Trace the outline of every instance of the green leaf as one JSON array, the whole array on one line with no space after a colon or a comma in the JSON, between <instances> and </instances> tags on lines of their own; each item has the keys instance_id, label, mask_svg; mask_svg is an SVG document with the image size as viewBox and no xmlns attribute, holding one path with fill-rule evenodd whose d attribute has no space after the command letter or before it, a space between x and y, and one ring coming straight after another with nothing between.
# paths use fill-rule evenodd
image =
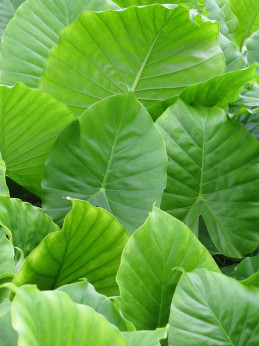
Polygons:
<instances>
[{"instance_id":1,"label":"green leaf","mask_svg":"<svg viewBox=\"0 0 259 346\"><path fill-rule=\"evenodd\" d=\"M41 182L43 175L45 161L58 133L76 118L66 107L66 106L56 101L51 97L35 90L31 90L21 83L17 83L14 87L9 88L4 86L0 86L0 129L1 133L0 144L0 150L6 165L7 175L16 182L41 196Z\"/></svg>"},{"instance_id":2,"label":"green leaf","mask_svg":"<svg viewBox=\"0 0 259 346\"><path fill-rule=\"evenodd\" d=\"M259 108L259 96L258 98L259 92L259 84L255 83L252 84L252 85L244 89L240 94L239 98L235 103L231 105L231 108L246 107L247 107L252 110L255 109Z\"/></svg>"},{"instance_id":3,"label":"green leaf","mask_svg":"<svg viewBox=\"0 0 259 346\"><path fill-rule=\"evenodd\" d=\"M173 297L170 315L169 342L169 346L194 346L225 345L254 346L259 344L259 289L252 287L246 287L235 280L218 273L214 273L204 269L198 269L193 272L183 274Z\"/></svg>"},{"instance_id":4,"label":"green leaf","mask_svg":"<svg viewBox=\"0 0 259 346\"><path fill-rule=\"evenodd\" d=\"M118 4L121 8L125 8L133 5L140 6L154 4L159 4L157 3L164 4L186 4L191 5L197 8L198 9L200 9L205 6L204 5L205 0L114 0L114 2Z\"/></svg>"},{"instance_id":5,"label":"green leaf","mask_svg":"<svg viewBox=\"0 0 259 346\"><path fill-rule=\"evenodd\" d=\"M234 39L237 29L238 25L238 21L236 17L231 8L230 1L228 0L206 0L206 9L209 14L209 18L213 20L217 20L219 23L220 32L226 37L227 37L232 40Z\"/></svg>"},{"instance_id":6,"label":"green leaf","mask_svg":"<svg viewBox=\"0 0 259 346\"><path fill-rule=\"evenodd\" d=\"M229 72L241 69L244 69L247 65L241 54L236 48L236 47L235 43L231 41L227 38L221 34L219 34L218 38L218 42L223 52L225 58L226 64L226 71Z\"/></svg>"},{"instance_id":7,"label":"green leaf","mask_svg":"<svg viewBox=\"0 0 259 346\"><path fill-rule=\"evenodd\" d=\"M242 91L247 83L255 81L257 76L255 66L250 66L249 68L231 72L215 77L205 82L198 84L194 84L187 87L184 90L181 94L161 102L157 103L147 110L155 120L180 97L186 104L199 104L208 107L217 106L223 108L227 108L228 104L237 100L240 92Z\"/></svg>"},{"instance_id":8,"label":"green leaf","mask_svg":"<svg viewBox=\"0 0 259 346\"><path fill-rule=\"evenodd\" d=\"M120 266L117 277L117 281L120 287L121 301L121 309L126 318L133 322L137 329L152 329L165 326L168 320L171 301L181 273L173 268L182 267L185 271L190 271L198 267L204 267L212 270L219 271L218 267L206 249L186 226L176 219L162 211L154 207L147 220L144 225L137 230L131 237L123 252Z\"/></svg>"},{"instance_id":9,"label":"green leaf","mask_svg":"<svg viewBox=\"0 0 259 346\"><path fill-rule=\"evenodd\" d=\"M15 247L22 249L25 257L35 248L36 248L45 236L50 233L59 230L59 228L45 212L40 208L34 207L29 203L20 201L22 200L6 197L0 197L0 224L9 230L12 235L12 242Z\"/></svg>"},{"instance_id":10,"label":"green leaf","mask_svg":"<svg viewBox=\"0 0 259 346\"><path fill-rule=\"evenodd\" d=\"M234 264L223 267L220 268L221 271L224 275L229 276L235 279L237 279L235 272L235 269L237 265L237 263L234 263Z\"/></svg>"},{"instance_id":11,"label":"green leaf","mask_svg":"<svg viewBox=\"0 0 259 346\"><path fill-rule=\"evenodd\" d=\"M248 257L242 260L239 265L236 266L235 271L236 276L238 280L243 280L241 281L243 284L255 286L259 288L259 254L255 255L257 256L252 257Z\"/></svg>"},{"instance_id":12,"label":"green leaf","mask_svg":"<svg viewBox=\"0 0 259 346\"><path fill-rule=\"evenodd\" d=\"M160 340L166 339L167 335L168 326L167 326L163 328L158 328L155 330L151 330L145 331L143 330L139 331L123 332L122 335L127 339L128 345L129 346L160 346Z\"/></svg>"},{"instance_id":13,"label":"green leaf","mask_svg":"<svg viewBox=\"0 0 259 346\"><path fill-rule=\"evenodd\" d=\"M59 45L53 48L47 60L45 69L40 84L40 89L51 94L57 99L67 104L77 115L81 114L94 103L111 95L123 93L129 89L135 92L138 99L147 107L157 102L179 94L187 86L194 83L199 83L225 72L225 64L223 55L217 43L218 29L218 24L203 20L200 15L190 18L189 10L184 4L171 8L157 4L144 7L131 7L125 10L98 13L86 12L73 24L62 31Z\"/></svg>"},{"instance_id":14,"label":"green leaf","mask_svg":"<svg viewBox=\"0 0 259 346\"><path fill-rule=\"evenodd\" d=\"M246 39L252 35L253 33L259 29L259 4L258 0L229 0L231 5L232 10L236 16L238 21L238 26L235 37L236 41L239 46L241 51L244 43Z\"/></svg>"},{"instance_id":15,"label":"green leaf","mask_svg":"<svg viewBox=\"0 0 259 346\"><path fill-rule=\"evenodd\" d=\"M9 196L9 190L6 184L6 178L5 180L6 174L6 168L5 163L2 159L2 156L0 152L0 196Z\"/></svg>"},{"instance_id":16,"label":"green leaf","mask_svg":"<svg viewBox=\"0 0 259 346\"><path fill-rule=\"evenodd\" d=\"M19 8L14 18L7 27L4 33L1 47L2 55L0 62L2 73L2 82L6 85L12 85L19 81L23 82L30 87L37 88L47 58L50 50L54 46L58 44L60 30L71 24L86 10L92 10L96 11L119 8L111 0L75 0L71 1L67 0L63 1L57 0L27 0L24 5Z\"/></svg>"},{"instance_id":17,"label":"green leaf","mask_svg":"<svg viewBox=\"0 0 259 346\"><path fill-rule=\"evenodd\" d=\"M236 117L237 120L245 127L248 132L252 135L259 141L259 111L258 113L252 114L244 114Z\"/></svg>"},{"instance_id":18,"label":"green leaf","mask_svg":"<svg viewBox=\"0 0 259 346\"><path fill-rule=\"evenodd\" d=\"M237 121L229 119L223 110L216 108L192 107L179 100L157 120L157 125L165 139L169 163L167 185L161 205L162 209L184 222L197 234L200 214L202 216L208 229L211 239L220 252L229 257L241 257L253 251L257 248L259 240L258 226L259 222L259 178L258 174L259 164L259 144Z\"/></svg>"},{"instance_id":19,"label":"green leaf","mask_svg":"<svg viewBox=\"0 0 259 346\"><path fill-rule=\"evenodd\" d=\"M7 237L5 232L1 226L0 231L0 283L7 281L14 276L15 272L14 253L14 249L10 241Z\"/></svg>"},{"instance_id":20,"label":"green leaf","mask_svg":"<svg viewBox=\"0 0 259 346\"><path fill-rule=\"evenodd\" d=\"M0 0L0 40L1 42L1 38L6 27L9 22L13 17L18 6L26 0Z\"/></svg>"},{"instance_id":21,"label":"green leaf","mask_svg":"<svg viewBox=\"0 0 259 346\"><path fill-rule=\"evenodd\" d=\"M29 283L37 284L40 289L54 289L63 285L75 282L84 277L95 286L96 290L106 295L116 295L118 292L118 288L115 278L120 262L122 251L126 244L129 237L128 233L113 216L103 209L93 207L88 203L84 201L72 200L72 209L66 217L64 223L62 230L49 234L42 242L27 258L23 266L14 279L14 283L19 286Z\"/></svg>"},{"instance_id":22,"label":"green leaf","mask_svg":"<svg viewBox=\"0 0 259 346\"><path fill-rule=\"evenodd\" d=\"M10 314L11 303L9 300L5 299L0 305L0 346L13 346L17 345L17 342L18 336L16 332L13 328L11 322L11 312Z\"/></svg>"},{"instance_id":23,"label":"green leaf","mask_svg":"<svg viewBox=\"0 0 259 346\"><path fill-rule=\"evenodd\" d=\"M165 147L163 139L145 108L137 101L134 93L129 93L112 97L98 103L85 112L81 118L65 129L59 136L46 162L45 175L43 183L43 200L45 209L59 224L70 208L70 203L61 197L68 196L85 200L94 205L102 207L111 213L131 232L135 231L145 220L154 203L160 204L166 181L167 160Z\"/></svg>"},{"instance_id":24,"label":"green leaf","mask_svg":"<svg viewBox=\"0 0 259 346\"><path fill-rule=\"evenodd\" d=\"M259 30L257 30L247 41L246 45L247 49L247 59L249 63L250 64L251 64L255 61L259 63ZM259 73L259 67L257 67L257 73Z\"/></svg>"},{"instance_id":25,"label":"green leaf","mask_svg":"<svg viewBox=\"0 0 259 346\"><path fill-rule=\"evenodd\" d=\"M97 313L90 307L72 302L68 295L62 292L55 291L39 292L35 286L26 286L19 289L14 299L12 309L12 317L13 325L19 335L18 346L50 346L71 345L84 346L89 345L102 346L106 345L121 346L126 346L127 342L116 327L111 324L101 315Z\"/></svg>"},{"instance_id":26,"label":"green leaf","mask_svg":"<svg viewBox=\"0 0 259 346\"><path fill-rule=\"evenodd\" d=\"M122 331L131 331L135 330L134 325L125 319L120 313L109 298L96 292L94 286L90 284L87 280L85 280L72 284L66 285L58 288L59 291L63 291L69 295L73 302L89 306L99 313L106 317L107 320L118 328Z\"/></svg>"}]
</instances>

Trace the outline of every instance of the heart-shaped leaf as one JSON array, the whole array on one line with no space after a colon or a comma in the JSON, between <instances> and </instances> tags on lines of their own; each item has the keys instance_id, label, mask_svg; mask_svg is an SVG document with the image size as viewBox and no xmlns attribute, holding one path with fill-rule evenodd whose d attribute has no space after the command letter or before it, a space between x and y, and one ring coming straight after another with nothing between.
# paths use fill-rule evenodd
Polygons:
<instances>
[{"instance_id":1,"label":"heart-shaped leaf","mask_svg":"<svg viewBox=\"0 0 259 346\"><path fill-rule=\"evenodd\" d=\"M259 234L258 230L259 220L259 144L237 121L227 118L225 112L217 108L192 107L187 105L179 99L175 104L166 111L157 121L157 125L165 139L169 162L167 187L165 191L161 206L165 210L174 216L183 221L197 234L200 214L204 220L211 238L217 248L225 255L231 257L242 257L256 249L259 241Z\"/></svg>"},{"instance_id":2,"label":"heart-shaped leaf","mask_svg":"<svg viewBox=\"0 0 259 346\"><path fill-rule=\"evenodd\" d=\"M65 196L86 200L90 203L104 208L114 215L130 232L135 231L145 220L154 203L159 206L166 183L167 158L163 139L145 108L137 100L133 93L114 96L100 102L93 106L76 122L67 127L59 136L47 160L43 185L43 196L44 208L56 222L61 223L63 218L71 207L69 201L64 200Z\"/></svg>"},{"instance_id":3,"label":"heart-shaped leaf","mask_svg":"<svg viewBox=\"0 0 259 346\"><path fill-rule=\"evenodd\" d=\"M135 92L138 99L147 107L157 102L178 94L188 85L201 82L225 72L225 64L223 55L217 43L218 24L203 20L200 15L190 17L188 6L181 5L170 8L158 4L144 7L131 7L125 10L115 11L107 11L100 13L86 12L74 23L62 31L59 45L53 48L47 60L45 69L39 86L42 91L49 93L59 100L67 104L77 115L81 115L85 109L98 101L114 94L123 93L129 89Z\"/></svg>"},{"instance_id":4,"label":"heart-shaped leaf","mask_svg":"<svg viewBox=\"0 0 259 346\"><path fill-rule=\"evenodd\" d=\"M62 230L49 234L35 250L28 256L21 269L14 279L14 283L19 286L29 283L37 284L40 289L53 289L63 285L75 282L84 277L88 279L95 287L97 291L107 295L116 295L118 292L118 288L115 278L120 262L122 251L128 241L129 235L127 231L123 228L115 218L106 211L100 208L96 208L84 201L72 200L72 209L66 217Z\"/></svg>"},{"instance_id":5,"label":"heart-shaped leaf","mask_svg":"<svg viewBox=\"0 0 259 346\"><path fill-rule=\"evenodd\" d=\"M171 301L181 273L173 269L181 266L185 271L190 271L196 268L207 268L212 270L219 271L218 267L206 249L183 223L162 211L154 207L152 212L143 226L138 229L131 237L123 252L121 263L117 277L121 295L121 305L122 311L126 318L133 322L137 329L152 329L165 326L168 322Z\"/></svg>"}]
</instances>

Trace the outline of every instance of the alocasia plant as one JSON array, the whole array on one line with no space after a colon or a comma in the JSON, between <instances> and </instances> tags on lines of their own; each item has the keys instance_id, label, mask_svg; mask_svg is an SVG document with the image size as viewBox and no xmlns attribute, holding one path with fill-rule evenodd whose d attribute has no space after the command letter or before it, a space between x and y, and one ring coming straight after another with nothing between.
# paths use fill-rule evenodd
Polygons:
<instances>
[{"instance_id":1,"label":"alocasia plant","mask_svg":"<svg viewBox=\"0 0 259 346\"><path fill-rule=\"evenodd\" d=\"M91 346L228 345L257 346L259 342L258 312L259 286L259 99L258 56L259 4L257 0L74 0L0 0L0 156L0 346Z\"/></svg>"}]
</instances>

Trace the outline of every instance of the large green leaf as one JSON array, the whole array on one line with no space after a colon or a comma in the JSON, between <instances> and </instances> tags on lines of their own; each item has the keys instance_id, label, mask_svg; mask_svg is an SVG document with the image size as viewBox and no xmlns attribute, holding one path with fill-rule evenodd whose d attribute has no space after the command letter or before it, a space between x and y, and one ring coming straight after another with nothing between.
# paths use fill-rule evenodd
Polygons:
<instances>
[{"instance_id":1,"label":"large green leaf","mask_svg":"<svg viewBox=\"0 0 259 346\"><path fill-rule=\"evenodd\" d=\"M19 289L14 299L12 309L12 319L14 328L19 333L18 346L59 346L63 345L90 346L102 346L106 345L119 346L127 346L126 339L122 336L117 328L111 324L101 315L97 313L90 307L72 302L68 295L62 292L55 291L39 292L35 286L26 286Z\"/></svg>"},{"instance_id":2,"label":"large green leaf","mask_svg":"<svg viewBox=\"0 0 259 346\"><path fill-rule=\"evenodd\" d=\"M11 302L6 299L0 304L0 346L13 346L17 345L17 342L18 336L14 329L13 328L11 322L11 313L10 315Z\"/></svg>"},{"instance_id":3,"label":"large green leaf","mask_svg":"<svg viewBox=\"0 0 259 346\"><path fill-rule=\"evenodd\" d=\"M183 101L179 100L157 120L157 125L164 137L166 143L169 162L167 187L161 205L163 209L184 222L197 234L199 223L199 215L203 217L212 240L218 249L228 257L241 257L257 249L259 238L259 144L237 121L229 119L223 110L216 108L193 107L186 105Z\"/></svg>"},{"instance_id":4,"label":"large green leaf","mask_svg":"<svg viewBox=\"0 0 259 346\"><path fill-rule=\"evenodd\" d=\"M259 4L258 0L229 0L231 5L232 10L236 16L238 21L238 26L235 37L237 43L240 47L240 51L241 50L246 39L252 35L256 31L259 29Z\"/></svg>"},{"instance_id":5,"label":"large green leaf","mask_svg":"<svg viewBox=\"0 0 259 346\"><path fill-rule=\"evenodd\" d=\"M163 328L158 328L155 330L147 330L149 331L144 330L127 332L123 332L122 335L127 339L128 345L129 346L160 346L160 340L166 339L167 335L168 326L167 326Z\"/></svg>"},{"instance_id":6,"label":"large green leaf","mask_svg":"<svg viewBox=\"0 0 259 346\"><path fill-rule=\"evenodd\" d=\"M259 344L259 289L252 287L246 287L235 280L218 273L214 273L204 269L198 269L191 273L187 273L183 274L175 292L172 302L170 317L169 342L169 346L201 346L216 345L227 346L231 345L248 346L255 346Z\"/></svg>"},{"instance_id":7,"label":"large green leaf","mask_svg":"<svg viewBox=\"0 0 259 346\"><path fill-rule=\"evenodd\" d=\"M5 163L2 159L2 156L0 152L0 196L9 196L9 190L6 184L6 168Z\"/></svg>"},{"instance_id":8,"label":"large green leaf","mask_svg":"<svg viewBox=\"0 0 259 346\"><path fill-rule=\"evenodd\" d=\"M21 83L17 83L14 87L9 88L4 86L0 86L0 129L1 133L0 142L0 149L3 159L6 164L7 175L19 184L24 186L39 195L41 194L41 188L40 186L43 175L45 161L58 133L76 118L66 107L66 106L56 101L48 95L43 94L39 91L31 90Z\"/></svg>"},{"instance_id":9,"label":"large green leaf","mask_svg":"<svg viewBox=\"0 0 259 346\"><path fill-rule=\"evenodd\" d=\"M13 17L18 6L26 0L0 0L0 42L3 33L6 27L9 22Z\"/></svg>"},{"instance_id":10,"label":"large green leaf","mask_svg":"<svg viewBox=\"0 0 259 346\"><path fill-rule=\"evenodd\" d=\"M0 229L0 283L1 283L7 280L7 281L14 276L15 272L14 253L14 249L10 241L6 236L6 234L2 227Z\"/></svg>"},{"instance_id":11,"label":"large green leaf","mask_svg":"<svg viewBox=\"0 0 259 346\"><path fill-rule=\"evenodd\" d=\"M74 22L84 11L89 10L95 11L119 8L109 0L67 0L63 1L57 0L27 0L24 5L19 8L14 18L9 24L6 29L3 36L1 49L2 55L0 63L2 74L2 82L6 85L12 85L20 80L30 87L37 88L50 48L58 44L60 30Z\"/></svg>"},{"instance_id":12,"label":"large green leaf","mask_svg":"<svg viewBox=\"0 0 259 346\"><path fill-rule=\"evenodd\" d=\"M103 207L112 213L131 233L144 222L154 203L160 204L162 194L166 184L167 157L163 139L145 108L136 99L133 93L114 96L100 102L89 109L80 119L69 126L60 134L46 163L45 176L43 183L43 194L44 208L59 224L70 208L70 204L62 197L66 196L88 200L91 204Z\"/></svg>"},{"instance_id":13,"label":"large green leaf","mask_svg":"<svg viewBox=\"0 0 259 346\"><path fill-rule=\"evenodd\" d=\"M73 302L80 304L88 305L96 311L106 317L107 320L118 328L122 331L130 331L135 330L134 326L122 316L110 299L96 291L93 285L92 285L86 280L84 280L79 282L63 286L58 288L59 291L63 291L69 295Z\"/></svg>"},{"instance_id":14,"label":"large green leaf","mask_svg":"<svg viewBox=\"0 0 259 346\"><path fill-rule=\"evenodd\" d=\"M73 24L62 31L59 45L53 48L47 60L46 66L40 84L40 89L53 95L56 99L68 104L70 108L79 115L87 108L99 100L115 94L120 94L130 89L135 92L138 99L147 107L158 101L166 99L180 93L188 85L201 82L225 72L225 64L223 55L217 43L218 24L207 21L203 21L200 15L190 18L189 9L183 4L170 9L161 5L151 5L144 7L131 7L125 10L98 13L86 12Z\"/></svg>"},{"instance_id":15,"label":"large green leaf","mask_svg":"<svg viewBox=\"0 0 259 346\"><path fill-rule=\"evenodd\" d=\"M118 292L118 288L115 278L120 262L122 251L128 241L129 235L127 231L123 228L115 218L106 211L100 208L93 207L88 203L84 201L72 200L73 207L65 219L64 225L62 230L49 234L35 250L28 256L21 269L14 279L14 283L19 286L29 283L35 283L41 289L53 289L63 285L75 282L81 278L86 277L95 287L97 291L107 295L116 295Z\"/></svg>"},{"instance_id":16,"label":"large green leaf","mask_svg":"<svg viewBox=\"0 0 259 346\"><path fill-rule=\"evenodd\" d=\"M240 92L242 91L247 83L255 81L257 76L255 66L250 66L249 68L242 70L234 71L221 75L215 77L202 83L191 85L185 88L181 94L157 103L148 109L153 119L157 119L165 110L173 104L179 96L186 104L199 104L208 107L217 106L223 108L227 108L228 104L237 100Z\"/></svg>"},{"instance_id":17,"label":"large green leaf","mask_svg":"<svg viewBox=\"0 0 259 346\"><path fill-rule=\"evenodd\" d=\"M20 200L7 197L0 197L0 224L9 230L12 235L12 242L15 247L17 247L23 251L25 257L27 257L32 250L39 244L46 235L59 229L59 228L45 212L40 208L35 207L28 203Z\"/></svg>"},{"instance_id":18,"label":"large green leaf","mask_svg":"<svg viewBox=\"0 0 259 346\"><path fill-rule=\"evenodd\" d=\"M181 274L177 271L172 270L177 267L183 267L186 271L190 271L196 268L207 268L212 270L219 271L218 267L206 249L186 226L176 219L162 211L154 207L145 224L134 233L127 244L123 253L120 267L118 272L117 279L120 289L122 311L126 318L133 322L137 329L152 329L165 326L168 320L171 301L176 287Z\"/></svg>"},{"instance_id":19,"label":"large green leaf","mask_svg":"<svg viewBox=\"0 0 259 346\"><path fill-rule=\"evenodd\" d=\"M225 36L229 38L230 39L234 39L235 35L238 25L238 21L236 17L231 8L230 1L228 0L206 0L206 11L207 9L209 15L208 17L213 20L217 20L219 23L220 32Z\"/></svg>"},{"instance_id":20,"label":"large green leaf","mask_svg":"<svg viewBox=\"0 0 259 346\"><path fill-rule=\"evenodd\" d=\"M114 2L118 4L121 8L125 8L134 5L141 6L145 5L156 4L160 3L161 4L183 4L183 3L191 5L199 9L205 6L204 5L205 0L114 0Z\"/></svg>"}]
</instances>

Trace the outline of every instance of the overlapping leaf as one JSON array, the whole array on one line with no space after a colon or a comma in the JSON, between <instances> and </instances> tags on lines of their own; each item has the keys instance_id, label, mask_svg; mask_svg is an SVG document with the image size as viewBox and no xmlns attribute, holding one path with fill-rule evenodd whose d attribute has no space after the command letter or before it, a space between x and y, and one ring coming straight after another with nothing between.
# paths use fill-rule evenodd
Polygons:
<instances>
[{"instance_id":1,"label":"overlapping leaf","mask_svg":"<svg viewBox=\"0 0 259 346\"><path fill-rule=\"evenodd\" d=\"M111 0L75 0L71 1L67 0L63 1L57 0L27 0L23 6L19 8L14 18L9 24L4 33L2 43L2 56L0 62L2 74L2 82L6 85L12 85L20 80L30 87L37 88L50 48L58 44L60 30L74 22L84 11L89 10L97 11L118 8Z\"/></svg>"},{"instance_id":2,"label":"overlapping leaf","mask_svg":"<svg viewBox=\"0 0 259 346\"><path fill-rule=\"evenodd\" d=\"M10 310L11 306L11 302L6 299L0 304L0 346L13 346L17 345L17 342L18 336L16 332L13 328L11 322L11 315Z\"/></svg>"},{"instance_id":3,"label":"overlapping leaf","mask_svg":"<svg viewBox=\"0 0 259 346\"><path fill-rule=\"evenodd\" d=\"M186 271L190 271L196 268L208 268L212 270L219 271L218 267L206 249L184 224L159 209L154 208L144 225L136 231L129 241L123 253L120 267L118 272L117 279L120 288L121 302L121 307L125 317L134 323L137 329L152 329L165 326L168 321L170 306L175 288L181 275L178 271L172 271L177 267L183 267Z\"/></svg>"},{"instance_id":4,"label":"overlapping leaf","mask_svg":"<svg viewBox=\"0 0 259 346\"><path fill-rule=\"evenodd\" d=\"M122 331L130 331L135 330L134 325L125 319L120 313L110 299L96 291L93 285L92 285L86 280L72 284L63 286L58 288L58 290L66 293L69 295L73 302L80 304L88 305L100 314L106 317L107 320L118 328Z\"/></svg>"},{"instance_id":5,"label":"overlapping leaf","mask_svg":"<svg viewBox=\"0 0 259 346\"><path fill-rule=\"evenodd\" d=\"M135 231L145 220L154 203L159 206L166 183L167 158L163 139L145 108L136 99L133 93L114 96L100 102L89 109L80 119L69 126L60 134L46 162L45 177L43 183L43 194L44 208L59 224L70 208L70 203L62 197L68 196L85 200L94 205L101 206L111 213L131 232Z\"/></svg>"},{"instance_id":6,"label":"overlapping leaf","mask_svg":"<svg viewBox=\"0 0 259 346\"><path fill-rule=\"evenodd\" d=\"M242 283L249 285L255 286L259 288L259 254L255 255L257 256L244 258L242 262L236 266L235 271L236 276L238 280L242 280Z\"/></svg>"},{"instance_id":7,"label":"overlapping leaf","mask_svg":"<svg viewBox=\"0 0 259 346\"><path fill-rule=\"evenodd\" d=\"M13 325L19 336L18 341L18 346L26 346L30 345L41 346L48 346L73 345L82 346L89 345L102 346L106 345L123 346L127 345L126 339L122 336L117 328L111 324L101 315L97 313L90 307L72 302L68 295L62 292L54 291L41 292L37 290L35 286L26 286L19 289L13 301L12 314Z\"/></svg>"},{"instance_id":8,"label":"overlapping leaf","mask_svg":"<svg viewBox=\"0 0 259 346\"><path fill-rule=\"evenodd\" d=\"M26 0L1 0L0 3L0 42L3 33L6 27L9 22L13 17L15 14L15 12L20 5L20 4L24 2Z\"/></svg>"},{"instance_id":9,"label":"overlapping leaf","mask_svg":"<svg viewBox=\"0 0 259 346\"><path fill-rule=\"evenodd\" d=\"M202 215L212 240L218 249L224 254L231 257L242 257L256 249L259 241L258 227L259 223L259 193L258 189L259 183L258 173L259 165L259 144L237 121L228 119L223 111L217 108L193 107L186 105L183 101L179 100L158 119L157 124L163 135L166 143L169 162L167 186L161 205L163 209L183 221L197 234L199 223L199 216Z\"/></svg>"},{"instance_id":10,"label":"overlapping leaf","mask_svg":"<svg viewBox=\"0 0 259 346\"><path fill-rule=\"evenodd\" d=\"M17 83L14 87L9 88L4 86L0 86L0 129L1 133L0 148L1 153L6 165L7 175L21 185L27 188L37 194L41 196L41 188L40 186L43 175L45 161L58 133L76 118L63 104L56 101L49 96L37 91L31 90L21 83Z\"/></svg>"},{"instance_id":11,"label":"overlapping leaf","mask_svg":"<svg viewBox=\"0 0 259 346\"><path fill-rule=\"evenodd\" d=\"M9 190L6 184L6 168L5 163L2 159L2 156L0 152L0 196L9 196Z\"/></svg>"},{"instance_id":12,"label":"overlapping leaf","mask_svg":"<svg viewBox=\"0 0 259 346\"><path fill-rule=\"evenodd\" d=\"M7 281L14 276L15 272L14 255L14 249L10 241L6 236L6 234L2 227L0 229L0 283L7 280Z\"/></svg>"},{"instance_id":13,"label":"overlapping leaf","mask_svg":"<svg viewBox=\"0 0 259 346\"><path fill-rule=\"evenodd\" d=\"M188 7L179 5L172 9L159 5L151 5L144 7L131 7L125 10L117 11L106 11L102 13L85 12L75 23L62 31L59 45L53 48L49 56L40 84L40 89L53 95L56 99L66 103L76 114L81 115L83 111L94 103L109 96L122 93L130 89L135 92L138 99L147 107L158 101L166 99L180 93L188 85L204 81L225 72L225 64L223 55L217 43L218 24L207 21L203 21L200 15L190 20Z\"/></svg>"},{"instance_id":14,"label":"overlapping leaf","mask_svg":"<svg viewBox=\"0 0 259 346\"><path fill-rule=\"evenodd\" d=\"M235 280L218 273L214 273L204 269L198 269L193 272L183 274L175 292L172 302L170 317L169 342L169 346L194 346L225 345L254 346L259 344L259 289L252 287L246 287Z\"/></svg>"},{"instance_id":15,"label":"overlapping leaf","mask_svg":"<svg viewBox=\"0 0 259 346\"><path fill-rule=\"evenodd\" d=\"M42 242L27 258L23 266L14 279L14 283L19 286L29 283L37 284L40 289L53 289L63 285L75 282L84 277L95 286L96 290L107 295L116 295L118 292L118 287L116 283L115 278L119 266L122 251L126 244L129 237L128 233L113 216L103 209L93 207L88 203L84 201L72 200L73 207L67 216L62 230L49 234Z\"/></svg>"},{"instance_id":16,"label":"overlapping leaf","mask_svg":"<svg viewBox=\"0 0 259 346\"><path fill-rule=\"evenodd\" d=\"M167 335L168 326L163 328L158 328L155 330L144 331L140 331L122 332L122 334L126 339L128 343L128 346L160 346L160 340L162 340L166 339Z\"/></svg>"},{"instance_id":17,"label":"overlapping leaf","mask_svg":"<svg viewBox=\"0 0 259 346\"><path fill-rule=\"evenodd\" d=\"M161 4L180 4L185 3L193 6L199 9L200 9L203 7L204 7L205 0L114 0L115 4L116 3L122 8L128 7L133 5L140 6L154 4L160 3Z\"/></svg>"}]
</instances>

